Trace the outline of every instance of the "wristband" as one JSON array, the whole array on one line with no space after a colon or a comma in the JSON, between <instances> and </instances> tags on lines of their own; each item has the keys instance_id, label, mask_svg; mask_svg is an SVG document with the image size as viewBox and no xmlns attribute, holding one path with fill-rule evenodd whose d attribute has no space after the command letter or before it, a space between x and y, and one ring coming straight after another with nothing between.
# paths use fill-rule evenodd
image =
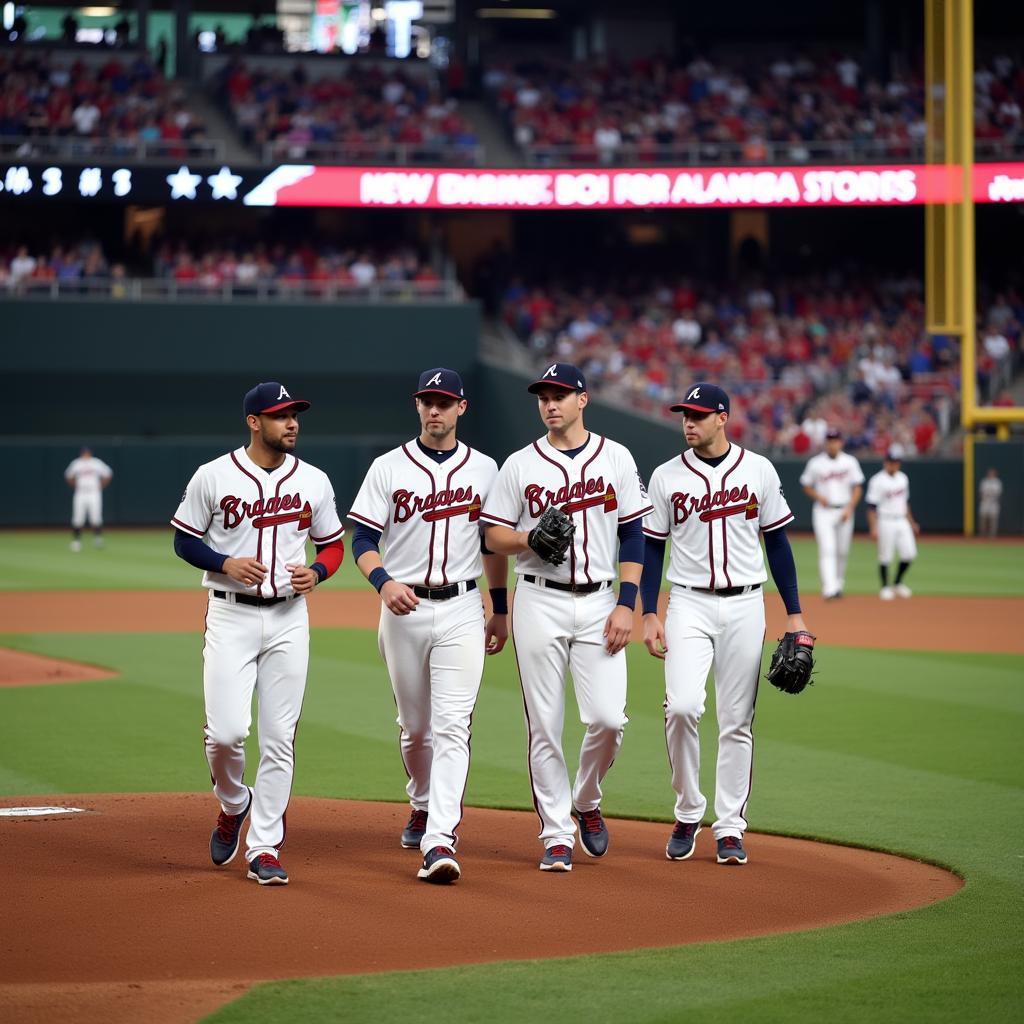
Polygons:
<instances>
[{"instance_id":1,"label":"wristband","mask_svg":"<svg viewBox=\"0 0 1024 1024\"><path fill-rule=\"evenodd\" d=\"M625 607L632 611L634 610L639 589L637 584L626 582L621 582L617 604Z\"/></svg>"},{"instance_id":2,"label":"wristband","mask_svg":"<svg viewBox=\"0 0 1024 1024\"><path fill-rule=\"evenodd\" d=\"M492 604L493 614L507 615L508 611L507 588L501 587L499 588L490 588L489 592Z\"/></svg>"},{"instance_id":3,"label":"wristband","mask_svg":"<svg viewBox=\"0 0 1024 1024\"><path fill-rule=\"evenodd\" d=\"M328 570L321 562L317 561L312 564L310 568L317 573L318 579L317 584L324 582L324 580L328 578Z\"/></svg>"},{"instance_id":4,"label":"wristband","mask_svg":"<svg viewBox=\"0 0 1024 1024\"><path fill-rule=\"evenodd\" d=\"M380 566L371 571L368 577L369 581L379 593L385 583L391 581L392 578L381 565Z\"/></svg>"}]
</instances>

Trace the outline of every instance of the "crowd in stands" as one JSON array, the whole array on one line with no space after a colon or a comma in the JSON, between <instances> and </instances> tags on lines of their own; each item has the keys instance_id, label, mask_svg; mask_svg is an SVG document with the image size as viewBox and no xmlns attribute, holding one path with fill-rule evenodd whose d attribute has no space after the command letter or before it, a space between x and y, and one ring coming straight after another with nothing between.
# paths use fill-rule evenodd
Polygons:
<instances>
[{"instance_id":1,"label":"crowd in stands","mask_svg":"<svg viewBox=\"0 0 1024 1024\"><path fill-rule=\"evenodd\" d=\"M914 278L872 278L837 274L726 286L681 279L644 284L628 280L609 281L598 287L561 283L537 288L514 279L505 290L500 314L536 358L573 362L582 368L593 391L649 414L675 419L666 409L694 381L708 379L722 384L733 398L729 433L739 442L759 450L801 455L821 447L828 426L841 426L853 451L880 454L895 442L918 454L931 453L957 422L960 353L956 338L925 334L922 281ZM979 398L1010 404L1003 393L1021 356L1024 292L1009 289L991 302L979 330Z\"/></svg>"},{"instance_id":2,"label":"crowd in stands","mask_svg":"<svg viewBox=\"0 0 1024 1024\"><path fill-rule=\"evenodd\" d=\"M519 147L536 153L547 147L577 147L576 159L615 163L625 150L630 158L645 162L679 158L679 149L695 145L704 160L737 151L744 161L782 160L798 163L814 159L816 144L833 144L837 158L884 152L893 158L906 158L923 143L926 126L923 75L895 73L883 79L870 74L848 53L824 57L784 56L764 60L738 56L713 61L701 55L683 63L660 57L623 61L559 62L544 60L494 66L485 73L484 82ZM978 142L1001 142L1005 153L1023 145L1024 65L1008 56L998 56L980 63L975 74L975 132Z\"/></svg>"},{"instance_id":3,"label":"crowd in stands","mask_svg":"<svg viewBox=\"0 0 1024 1024\"><path fill-rule=\"evenodd\" d=\"M302 160L313 146L343 146L368 153L398 145L412 150L443 146L472 158L479 140L453 99L445 97L434 79L380 66L361 67L346 75L342 64L333 76L312 79L300 63L287 72L270 72L249 67L242 59L234 59L224 67L217 86L246 144L260 147L272 142L280 155Z\"/></svg>"},{"instance_id":4,"label":"crowd in stands","mask_svg":"<svg viewBox=\"0 0 1024 1024\"><path fill-rule=\"evenodd\" d=\"M182 88L168 83L146 56L111 53L109 60L94 66L79 60L64 64L45 53L14 49L0 52L0 137L68 137L86 143L90 140L119 140L128 152L140 142L164 143L170 149L205 138L205 125L187 106Z\"/></svg>"}]
</instances>

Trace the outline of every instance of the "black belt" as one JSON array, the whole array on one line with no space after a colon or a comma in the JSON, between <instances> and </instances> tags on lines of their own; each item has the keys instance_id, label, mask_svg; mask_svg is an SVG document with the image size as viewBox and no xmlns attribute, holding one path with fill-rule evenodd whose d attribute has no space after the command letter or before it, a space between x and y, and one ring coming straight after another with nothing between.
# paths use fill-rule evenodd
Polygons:
<instances>
[{"instance_id":1,"label":"black belt","mask_svg":"<svg viewBox=\"0 0 1024 1024\"><path fill-rule=\"evenodd\" d=\"M290 600L291 595L266 598L252 595L234 592L234 603L256 606L270 606ZM228 594L226 591L213 589L212 594L216 598L228 600Z\"/></svg>"},{"instance_id":2,"label":"black belt","mask_svg":"<svg viewBox=\"0 0 1024 1024\"><path fill-rule=\"evenodd\" d=\"M686 589L705 594L711 594L720 597L730 597L758 590L762 587L760 583L756 583L749 585L715 589L711 588L693 587L686 587Z\"/></svg>"},{"instance_id":3,"label":"black belt","mask_svg":"<svg viewBox=\"0 0 1024 1024\"><path fill-rule=\"evenodd\" d=\"M843 509L847 506L843 504L835 504L827 506L833 510L839 510Z\"/></svg>"},{"instance_id":4,"label":"black belt","mask_svg":"<svg viewBox=\"0 0 1024 1024\"><path fill-rule=\"evenodd\" d=\"M413 584L411 588L417 597L426 599L442 601L453 598L461 593L466 593L476 589L477 585L476 580L470 580L462 584L458 583L432 588Z\"/></svg>"},{"instance_id":5,"label":"black belt","mask_svg":"<svg viewBox=\"0 0 1024 1024\"><path fill-rule=\"evenodd\" d=\"M578 594L590 594L611 586L610 581L582 584L573 584L557 582L543 577L539 577L529 574L524 574L522 578L527 582L540 586L547 589Z\"/></svg>"}]
</instances>

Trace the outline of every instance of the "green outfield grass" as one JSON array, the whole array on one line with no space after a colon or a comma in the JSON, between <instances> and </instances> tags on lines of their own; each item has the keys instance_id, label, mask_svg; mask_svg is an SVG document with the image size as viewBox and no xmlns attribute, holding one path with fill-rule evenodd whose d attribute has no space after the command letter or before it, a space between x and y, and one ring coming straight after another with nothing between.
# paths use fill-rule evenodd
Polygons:
<instances>
[{"instance_id":1,"label":"green outfield grass","mask_svg":"<svg viewBox=\"0 0 1024 1024\"><path fill-rule=\"evenodd\" d=\"M955 898L927 909L787 936L620 954L261 985L209 1019L219 1022L390 1021L414 1017L502 1023L546 1020L667 1024L700 1014L725 1019L790 1022L966 1021L1017 1016L1022 1004L1024 857L1019 844L1024 817L1020 734L1024 719L1024 657L877 650L824 646L820 649L817 685L797 699L763 686L758 704L754 789L749 810L752 829L865 845L942 863L962 873L968 884ZM11 794L205 789L206 767L198 732L203 716L198 636L194 634L0 636L0 645L107 665L121 673L117 679L95 683L0 690L0 793ZM295 792L307 795L403 801L405 778L399 758L389 682L369 630L315 630ZM630 723L602 805L607 814L671 821L672 805L662 730L660 666L637 645L630 650ZM530 808L521 702L511 651L489 662L474 723L473 762L466 802L486 806ZM928 542L924 539L916 593L1021 595L1021 547ZM138 587L133 572L177 574L165 534L115 534L104 552L83 551L64 587ZM30 588L30 547L41 564L37 586L59 587L67 538L53 534L0 534L0 575L4 587ZM704 721L706 793L712 790L714 715L710 706ZM588 907L582 900L577 918L550 924L568 932L588 926ZM797 543L804 578L813 580L813 546ZM570 717L566 750L577 748L582 728ZM870 564L852 578L873 591ZM180 585L195 585L195 574L186 567ZM444 941L419 922L431 942Z\"/></svg>"}]
</instances>

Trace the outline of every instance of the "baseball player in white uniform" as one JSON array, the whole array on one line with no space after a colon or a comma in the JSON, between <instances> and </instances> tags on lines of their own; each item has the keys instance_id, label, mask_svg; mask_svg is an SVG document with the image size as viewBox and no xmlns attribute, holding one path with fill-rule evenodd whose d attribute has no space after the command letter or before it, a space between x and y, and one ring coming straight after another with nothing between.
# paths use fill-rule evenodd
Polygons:
<instances>
[{"instance_id":1,"label":"baseball player in white uniform","mask_svg":"<svg viewBox=\"0 0 1024 1024\"><path fill-rule=\"evenodd\" d=\"M103 547L102 528L103 523L102 508L102 492L111 482L113 474L109 466L94 455L88 447L82 447L79 456L70 463L64 473L65 480L73 490L72 513L71 522L73 535L70 547L73 552L81 551L81 529L87 522L94 530L94 547Z\"/></svg>"},{"instance_id":2,"label":"baseball player in white uniform","mask_svg":"<svg viewBox=\"0 0 1024 1024\"><path fill-rule=\"evenodd\" d=\"M763 534L771 571L787 610L787 631L804 631L794 561L784 527L793 519L774 466L763 457L729 442L726 433L730 404L728 395L717 385L698 382L672 410L683 412L686 451L655 469L649 489L654 510L643 525L647 543L642 585L645 643L650 654L665 661L665 727L675 800L675 825L665 851L670 860L686 860L693 854L707 803L699 788L700 752L698 726L704 711L708 673L714 668L719 737L713 829L719 864L746 864L743 836L747 826L745 814L752 778L752 726L765 631L762 585L767 578L760 540ZM664 624L659 618L657 604L667 539L672 539L668 578L672 585Z\"/></svg>"},{"instance_id":3,"label":"baseball player in white uniform","mask_svg":"<svg viewBox=\"0 0 1024 1024\"><path fill-rule=\"evenodd\" d=\"M913 517L909 501L909 480L901 468L902 452L897 448L891 448L884 457L883 468L868 481L866 499L870 536L877 541L881 587L879 595L882 600L892 600L896 597L907 598L912 597L912 590L903 582L909 568L917 553L915 537L919 532L919 525ZM898 556L899 562L893 584L889 583L889 570L894 554Z\"/></svg>"},{"instance_id":4,"label":"baseball player in white uniform","mask_svg":"<svg viewBox=\"0 0 1024 1024\"><path fill-rule=\"evenodd\" d=\"M546 871L571 871L576 829L571 812L579 817L581 842L588 856L602 857L608 849L608 831L601 813L602 782L621 745L626 716L627 669L624 649L630 638L643 556L641 520L652 509L632 455L623 445L586 430L582 416L588 400L584 375L571 364L555 363L529 386L548 434L507 458L483 510L489 548L516 556L517 583L512 618L512 632L523 693L529 739L530 778L545 851L539 867ZM566 558L558 567L539 558L529 545L529 533L551 503L571 517L576 529ZM566 669L571 672L581 719L585 727L577 776L571 790L562 746ZM613 588L618 560L620 582L618 597Z\"/></svg>"},{"instance_id":5,"label":"baseball player in white uniform","mask_svg":"<svg viewBox=\"0 0 1024 1024\"><path fill-rule=\"evenodd\" d=\"M1003 484L995 467L989 467L979 484L979 501L978 508L980 535L990 537L996 537L998 531Z\"/></svg>"},{"instance_id":6,"label":"baseball player in white uniform","mask_svg":"<svg viewBox=\"0 0 1024 1024\"><path fill-rule=\"evenodd\" d=\"M493 459L457 440L457 423L468 407L460 374L446 367L423 371L414 396L421 429L418 437L377 458L371 466L347 516L357 524L352 547L359 569L379 592L382 602L378 641L391 678L397 709L402 759L407 773L411 815L400 840L405 848L419 848L424 856L417 877L431 883L451 884L462 875L456 852L470 757L470 725L482 677L485 654L498 654L507 640L507 558L483 550L480 515L498 472ZM476 581L485 570L494 612L485 624ZM382 561L380 543L387 545Z\"/></svg>"},{"instance_id":7,"label":"baseball player in white uniform","mask_svg":"<svg viewBox=\"0 0 1024 1024\"><path fill-rule=\"evenodd\" d=\"M247 877L263 885L287 884L289 878L278 858L286 836L286 812L293 784L295 735L305 690L309 649L309 633L306 595L337 570L343 557L343 526L338 518L332 486L325 473L294 457L300 415L310 403L294 399L278 381L258 384L246 394L243 407L250 434L250 443L199 467L191 479L173 518L176 554L204 571L203 582L209 593L204 646L205 746L214 792L222 807L209 849L214 865L228 864L237 852L242 824L250 816L246 845ZM245 740L251 727L251 703L254 689L258 700L259 765L252 788L245 785ZM313 565L305 564L306 540L317 546Z\"/></svg>"},{"instance_id":8,"label":"baseball player in white uniform","mask_svg":"<svg viewBox=\"0 0 1024 1024\"><path fill-rule=\"evenodd\" d=\"M810 458L799 482L813 503L812 524L818 548L819 572L823 597L828 600L842 597L847 562L853 534L855 509L863 493L864 476L857 458L843 451L842 432L832 427L826 432L825 450Z\"/></svg>"}]
</instances>

